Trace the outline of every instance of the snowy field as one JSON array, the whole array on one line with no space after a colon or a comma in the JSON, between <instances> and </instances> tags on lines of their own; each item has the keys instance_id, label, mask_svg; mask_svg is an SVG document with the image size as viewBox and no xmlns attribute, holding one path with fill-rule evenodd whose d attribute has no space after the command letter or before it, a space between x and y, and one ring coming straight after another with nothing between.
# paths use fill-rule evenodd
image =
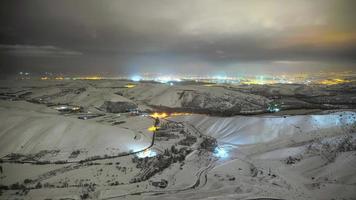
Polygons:
<instances>
[{"instance_id":1,"label":"snowy field","mask_svg":"<svg viewBox=\"0 0 356 200\"><path fill-rule=\"evenodd\" d=\"M148 82L136 82L113 80L83 81L1 81L0 94L0 199L251 199L345 200L356 199L356 121L354 84L328 86L316 85L209 85L183 82L173 85ZM278 103L280 112L270 113L267 107ZM164 111L175 113L167 116L151 113Z\"/></svg>"}]
</instances>

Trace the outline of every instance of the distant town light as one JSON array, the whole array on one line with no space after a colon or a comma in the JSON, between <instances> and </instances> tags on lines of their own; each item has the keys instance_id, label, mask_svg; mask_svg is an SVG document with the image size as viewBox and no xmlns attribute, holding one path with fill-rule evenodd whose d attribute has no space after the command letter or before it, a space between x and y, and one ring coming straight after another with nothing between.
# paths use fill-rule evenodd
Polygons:
<instances>
[{"instance_id":1,"label":"distant town light","mask_svg":"<svg viewBox=\"0 0 356 200\"><path fill-rule=\"evenodd\" d=\"M136 86L137 85L131 84L126 84L125 87L128 88L132 88Z\"/></svg>"},{"instance_id":2,"label":"distant town light","mask_svg":"<svg viewBox=\"0 0 356 200\"><path fill-rule=\"evenodd\" d=\"M103 78L99 76L88 76L86 77L74 77L73 80L100 80Z\"/></svg>"},{"instance_id":3,"label":"distant town light","mask_svg":"<svg viewBox=\"0 0 356 200\"><path fill-rule=\"evenodd\" d=\"M269 104L269 105L267 109L268 112L273 112L271 113L276 112L282 111L281 110L281 105L278 103L273 103Z\"/></svg>"},{"instance_id":4,"label":"distant town light","mask_svg":"<svg viewBox=\"0 0 356 200\"><path fill-rule=\"evenodd\" d=\"M319 81L319 84L328 85L334 85L339 84L351 82L348 80L336 78L333 79L328 79Z\"/></svg>"},{"instance_id":5,"label":"distant town light","mask_svg":"<svg viewBox=\"0 0 356 200\"><path fill-rule=\"evenodd\" d=\"M135 75L131 77L131 80L137 82L143 79L142 78L142 77L138 75Z\"/></svg>"},{"instance_id":6,"label":"distant town light","mask_svg":"<svg viewBox=\"0 0 356 200\"><path fill-rule=\"evenodd\" d=\"M172 81L175 82L180 82L181 80L181 79L169 76L161 76L159 77L158 77L154 79L156 82L165 83L169 83L169 85Z\"/></svg>"},{"instance_id":7,"label":"distant town light","mask_svg":"<svg viewBox=\"0 0 356 200\"><path fill-rule=\"evenodd\" d=\"M176 112L174 113L170 113L170 116L181 116L188 115L192 115L192 113L182 113L184 112L180 113Z\"/></svg>"},{"instance_id":8,"label":"distant town light","mask_svg":"<svg viewBox=\"0 0 356 200\"><path fill-rule=\"evenodd\" d=\"M213 79L222 80L226 80L227 78L227 76L223 76L217 75L218 76L213 76Z\"/></svg>"}]
</instances>

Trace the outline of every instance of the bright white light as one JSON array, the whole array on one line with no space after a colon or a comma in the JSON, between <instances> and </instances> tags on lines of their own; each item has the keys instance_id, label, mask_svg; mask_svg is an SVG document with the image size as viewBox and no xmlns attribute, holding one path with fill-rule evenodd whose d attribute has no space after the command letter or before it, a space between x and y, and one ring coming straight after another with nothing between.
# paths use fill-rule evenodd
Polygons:
<instances>
[{"instance_id":1,"label":"bright white light","mask_svg":"<svg viewBox=\"0 0 356 200\"><path fill-rule=\"evenodd\" d=\"M137 157L142 158L149 157L153 157L157 155L157 153L149 149L146 149L145 151L137 153L137 155L136 153Z\"/></svg>"},{"instance_id":2,"label":"bright white light","mask_svg":"<svg viewBox=\"0 0 356 200\"><path fill-rule=\"evenodd\" d=\"M227 76L221 76L217 75L219 76L214 76L213 79L222 80L226 80L227 78Z\"/></svg>"},{"instance_id":3,"label":"bright white light","mask_svg":"<svg viewBox=\"0 0 356 200\"><path fill-rule=\"evenodd\" d=\"M161 76L154 79L154 80L161 83L166 83L174 81L175 82L180 82L181 80L181 79L169 76Z\"/></svg>"},{"instance_id":4,"label":"bright white light","mask_svg":"<svg viewBox=\"0 0 356 200\"><path fill-rule=\"evenodd\" d=\"M61 110L68 109L68 107L63 105L61 106L54 107L55 110Z\"/></svg>"},{"instance_id":5,"label":"bright white light","mask_svg":"<svg viewBox=\"0 0 356 200\"><path fill-rule=\"evenodd\" d=\"M228 157L228 153L227 152L224 148L220 147L216 147L215 152L214 150L214 155L221 158L225 158Z\"/></svg>"},{"instance_id":6,"label":"bright white light","mask_svg":"<svg viewBox=\"0 0 356 200\"><path fill-rule=\"evenodd\" d=\"M138 75L135 75L131 77L131 80L137 82L141 80L142 78L142 77Z\"/></svg>"},{"instance_id":7,"label":"bright white light","mask_svg":"<svg viewBox=\"0 0 356 200\"><path fill-rule=\"evenodd\" d=\"M172 80L171 77L158 77L158 79L157 77L155 81L162 83L167 83Z\"/></svg>"}]
</instances>

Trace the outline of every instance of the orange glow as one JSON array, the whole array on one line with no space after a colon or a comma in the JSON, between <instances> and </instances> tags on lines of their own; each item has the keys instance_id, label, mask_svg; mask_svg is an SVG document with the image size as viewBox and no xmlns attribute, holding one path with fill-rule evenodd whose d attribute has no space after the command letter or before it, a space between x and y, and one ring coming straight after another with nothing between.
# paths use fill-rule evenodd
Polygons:
<instances>
[{"instance_id":1,"label":"orange glow","mask_svg":"<svg viewBox=\"0 0 356 200\"><path fill-rule=\"evenodd\" d=\"M127 88L133 88L137 86L133 84L132 84L128 84L124 86Z\"/></svg>"},{"instance_id":2,"label":"orange glow","mask_svg":"<svg viewBox=\"0 0 356 200\"><path fill-rule=\"evenodd\" d=\"M171 113L170 116L178 116L187 115L191 115L191 113Z\"/></svg>"},{"instance_id":3,"label":"orange glow","mask_svg":"<svg viewBox=\"0 0 356 200\"><path fill-rule=\"evenodd\" d=\"M263 79L265 80L255 79L250 79L248 80L243 80L239 83L241 84L252 85L258 85L271 84L275 84L279 82L276 80L269 80Z\"/></svg>"},{"instance_id":4,"label":"orange glow","mask_svg":"<svg viewBox=\"0 0 356 200\"><path fill-rule=\"evenodd\" d=\"M158 118L161 119L173 116L178 116L187 115L191 115L191 113L177 113L179 112L171 113L166 114L168 113L158 113L156 112L150 115L150 116L154 118Z\"/></svg>"},{"instance_id":5,"label":"orange glow","mask_svg":"<svg viewBox=\"0 0 356 200\"><path fill-rule=\"evenodd\" d=\"M148 131L153 132L155 131L160 127L152 126L148 128Z\"/></svg>"},{"instance_id":6,"label":"orange glow","mask_svg":"<svg viewBox=\"0 0 356 200\"><path fill-rule=\"evenodd\" d=\"M328 85L332 85L345 83L350 82L350 81L342 79L334 78L336 79L329 79L323 80L317 83L320 83L318 84Z\"/></svg>"},{"instance_id":7,"label":"orange glow","mask_svg":"<svg viewBox=\"0 0 356 200\"><path fill-rule=\"evenodd\" d=\"M166 113L158 113L156 112L150 115L150 116L154 118L164 118L168 117L168 114Z\"/></svg>"},{"instance_id":8,"label":"orange glow","mask_svg":"<svg viewBox=\"0 0 356 200\"><path fill-rule=\"evenodd\" d=\"M41 80L49 80L49 77L41 77Z\"/></svg>"},{"instance_id":9,"label":"orange glow","mask_svg":"<svg viewBox=\"0 0 356 200\"><path fill-rule=\"evenodd\" d=\"M291 37L285 38L284 42L283 40L282 46L307 45L310 45L318 47L333 46L344 45L355 44L356 42L356 32L340 32L332 30L324 29L308 29L310 30L305 30L301 32L298 32Z\"/></svg>"},{"instance_id":10,"label":"orange glow","mask_svg":"<svg viewBox=\"0 0 356 200\"><path fill-rule=\"evenodd\" d=\"M87 77L82 77L72 78L75 80L100 80L103 78L99 76L89 76Z\"/></svg>"}]
</instances>

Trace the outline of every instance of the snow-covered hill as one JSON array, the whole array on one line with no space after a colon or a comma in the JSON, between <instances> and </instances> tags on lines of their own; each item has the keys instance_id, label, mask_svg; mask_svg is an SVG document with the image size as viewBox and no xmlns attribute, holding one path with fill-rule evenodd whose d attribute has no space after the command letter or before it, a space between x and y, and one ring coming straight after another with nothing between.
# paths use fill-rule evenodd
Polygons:
<instances>
[{"instance_id":1,"label":"snow-covered hill","mask_svg":"<svg viewBox=\"0 0 356 200\"><path fill-rule=\"evenodd\" d=\"M271 102L267 98L252 94L247 94L235 91L228 90L222 87L215 87L213 88L199 85L179 86L172 86L161 84L150 84L141 84L127 91L123 92L124 96L147 104L161 110L176 110L189 112L193 112L234 115L235 114L250 112L264 112L267 106L267 102Z\"/></svg>"},{"instance_id":2,"label":"snow-covered hill","mask_svg":"<svg viewBox=\"0 0 356 200\"><path fill-rule=\"evenodd\" d=\"M2 157L11 153L27 155L38 155L42 152L48 151L52 151L47 159L45 154L37 160L49 160L55 161L62 160L77 160L84 159L95 156L114 156L122 153L141 150L147 147L151 144L151 138L145 137L138 137L139 133L133 130L101 124L91 121L85 121L58 115L49 108L39 105L23 102L13 102L1 101L0 108L0 156ZM78 150L82 153L74 159L69 158L72 152ZM146 131L146 127L141 127L141 131ZM149 124L140 124L148 127ZM152 135L147 132L146 135Z\"/></svg>"},{"instance_id":3,"label":"snow-covered hill","mask_svg":"<svg viewBox=\"0 0 356 200\"><path fill-rule=\"evenodd\" d=\"M345 132L345 129L356 122L356 112L338 112L325 115L303 115L295 116L277 117L273 116L251 117L240 116L234 117L211 117L203 115L188 115L175 117L174 120L181 121L185 121L195 126L205 134L217 138L219 141L234 144L252 144L273 141L271 140L281 139L298 135L304 135L314 133L312 132L335 134Z\"/></svg>"}]
</instances>

